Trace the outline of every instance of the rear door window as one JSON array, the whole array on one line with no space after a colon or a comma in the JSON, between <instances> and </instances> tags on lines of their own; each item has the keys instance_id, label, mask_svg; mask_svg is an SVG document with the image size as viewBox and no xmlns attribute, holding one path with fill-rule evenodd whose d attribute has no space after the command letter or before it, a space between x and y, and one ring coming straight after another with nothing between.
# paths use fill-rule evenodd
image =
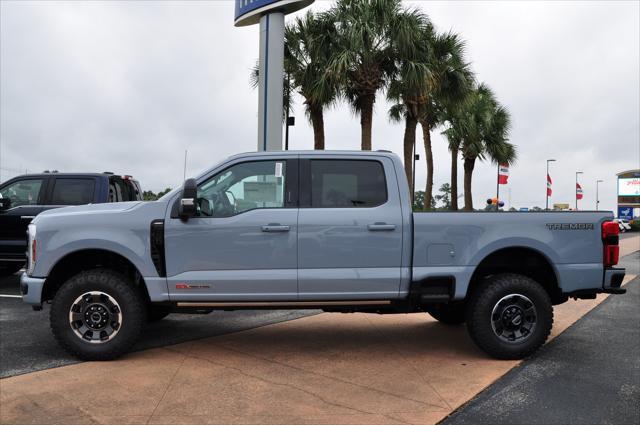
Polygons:
<instances>
[{"instance_id":1,"label":"rear door window","mask_svg":"<svg viewBox=\"0 0 640 425\"><path fill-rule=\"evenodd\" d=\"M379 206L385 203L387 199L386 181L383 167L380 162L369 160L311 160L310 164L311 184L311 208L362 208Z\"/></svg>"},{"instance_id":2,"label":"rear door window","mask_svg":"<svg viewBox=\"0 0 640 425\"><path fill-rule=\"evenodd\" d=\"M92 203L94 198L95 184L95 179L87 178L56 178L54 185L50 205L80 205Z\"/></svg>"}]
</instances>

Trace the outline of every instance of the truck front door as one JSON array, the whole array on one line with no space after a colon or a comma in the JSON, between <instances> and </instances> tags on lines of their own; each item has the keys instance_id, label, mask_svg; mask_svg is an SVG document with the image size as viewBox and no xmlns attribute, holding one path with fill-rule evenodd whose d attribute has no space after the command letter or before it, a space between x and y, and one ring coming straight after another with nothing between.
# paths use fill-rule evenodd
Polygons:
<instances>
[{"instance_id":1,"label":"truck front door","mask_svg":"<svg viewBox=\"0 0 640 425\"><path fill-rule=\"evenodd\" d=\"M198 183L198 215L183 221L173 215L165 220L165 237L166 269L170 298L175 301L250 301L297 300L297 185L298 165L296 159L269 159L234 163Z\"/></svg>"},{"instance_id":2,"label":"truck front door","mask_svg":"<svg viewBox=\"0 0 640 425\"><path fill-rule=\"evenodd\" d=\"M301 157L299 232L299 299L304 300L357 300L390 299L398 296L401 274L402 248L402 214L398 189L392 163L389 159L381 157L369 159L358 157L351 159L324 159L320 156Z\"/></svg>"},{"instance_id":3,"label":"truck front door","mask_svg":"<svg viewBox=\"0 0 640 425\"><path fill-rule=\"evenodd\" d=\"M9 199L7 210L0 210L0 268L9 267L11 263L22 264L25 260L25 255L27 246L26 235L27 226L31 221L42 209L42 202L46 188L47 178L26 176L8 182L0 188L0 198Z\"/></svg>"}]
</instances>

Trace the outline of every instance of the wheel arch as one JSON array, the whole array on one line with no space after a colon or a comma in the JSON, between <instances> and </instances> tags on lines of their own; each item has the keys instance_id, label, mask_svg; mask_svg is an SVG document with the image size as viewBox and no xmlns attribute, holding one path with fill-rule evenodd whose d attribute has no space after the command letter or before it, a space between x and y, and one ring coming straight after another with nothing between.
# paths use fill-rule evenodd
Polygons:
<instances>
[{"instance_id":1,"label":"wheel arch","mask_svg":"<svg viewBox=\"0 0 640 425\"><path fill-rule=\"evenodd\" d=\"M136 266L128 259L124 256L112 250L91 248L93 249L84 249L71 252L60 258L51 269L43 287L41 299L44 301L52 300L59 288L71 277L83 271L92 269L101 268L109 269L120 273L128 278L129 282L139 288L144 296L147 302L149 302L149 294L146 284L142 275Z\"/></svg>"},{"instance_id":2,"label":"wheel arch","mask_svg":"<svg viewBox=\"0 0 640 425\"><path fill-rule=\"evenodd\" d=\"M549 295L554 304L558 304L564 302L567 298L563 295L557 271L553 265L553 262L542 252L534 248L526 246L512 246L498 249L486 255L477 265L471 277L466 296L468 297L475 288L487 277L500 273L512 273L524 275L532 279L542 286Z\"/></svg>"}]
</instances>

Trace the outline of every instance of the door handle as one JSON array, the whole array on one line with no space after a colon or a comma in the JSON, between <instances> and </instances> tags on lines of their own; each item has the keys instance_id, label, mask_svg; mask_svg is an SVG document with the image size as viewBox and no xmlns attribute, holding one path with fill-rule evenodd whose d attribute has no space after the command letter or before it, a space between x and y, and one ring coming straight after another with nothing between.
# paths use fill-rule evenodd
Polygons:
<instances>
[{"instance_id":1,"label":"door handle","mask_svg":"<svg viewBox=\"0 0 640 425\"><path fill-rule=\"evenodd\" d=\"M30 216L22 216L19 218L24 219L33 219L36 217L32 215L28 215Z\"/></svg>"},{"instance_id":2,"label":"door handle","mask_svg":"<svg viewBox=\"0 0 640 425\"><path fill-rule=\"evenodd\" d=\"M370 224L367 226L369 231L392 231L396 229L396 225L392 224L380 223L373 223L375 224Z\"/></svg>"},{"instance_id":3,"label":"door handle","mask_svg":"<svg viewBox=\"0 0 640 425\"><path fill-rule=\"evenodd\" d=\"M272 224L268 224L270 225L265 225L260 228L264 232L273 232L271 233L278 232L286 232L290 231L290 226L286 225Z\"/></svg>"}]
</instances>

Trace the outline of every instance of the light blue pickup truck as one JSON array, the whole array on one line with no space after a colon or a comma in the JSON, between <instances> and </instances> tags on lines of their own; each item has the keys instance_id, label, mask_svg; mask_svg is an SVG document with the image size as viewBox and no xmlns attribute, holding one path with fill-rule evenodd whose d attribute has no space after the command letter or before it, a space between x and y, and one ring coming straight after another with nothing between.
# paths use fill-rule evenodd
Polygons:
<instances>
[{"instance_id":1,"label":"light blue pickup truck","mask_svg":"<svg viewBox=\"0 0 640 425\"><path fill-rule=\"evenodd\" d=\"M85 359L112 359L130 350L148 320L159 320L171 312L207 312L212 310L306 308L337 312L404 313L426 312L444 324L466 324L473 340L490 355L504 359L523 358L545 343L553 323L553 306L574 298L594 298L598 292L621 294L625 269L615 268L618 260L618 227L611 212L546 212L542 213L468 212L412 213L407 180L399 157L387 152L256 152L233 156L156 201L79 206L47 211L37 216L28 230L28 268L20 280L23 300L38 309L49 302L51 327L58 342L73 355Z\"/></svg>"}]
</instances>

